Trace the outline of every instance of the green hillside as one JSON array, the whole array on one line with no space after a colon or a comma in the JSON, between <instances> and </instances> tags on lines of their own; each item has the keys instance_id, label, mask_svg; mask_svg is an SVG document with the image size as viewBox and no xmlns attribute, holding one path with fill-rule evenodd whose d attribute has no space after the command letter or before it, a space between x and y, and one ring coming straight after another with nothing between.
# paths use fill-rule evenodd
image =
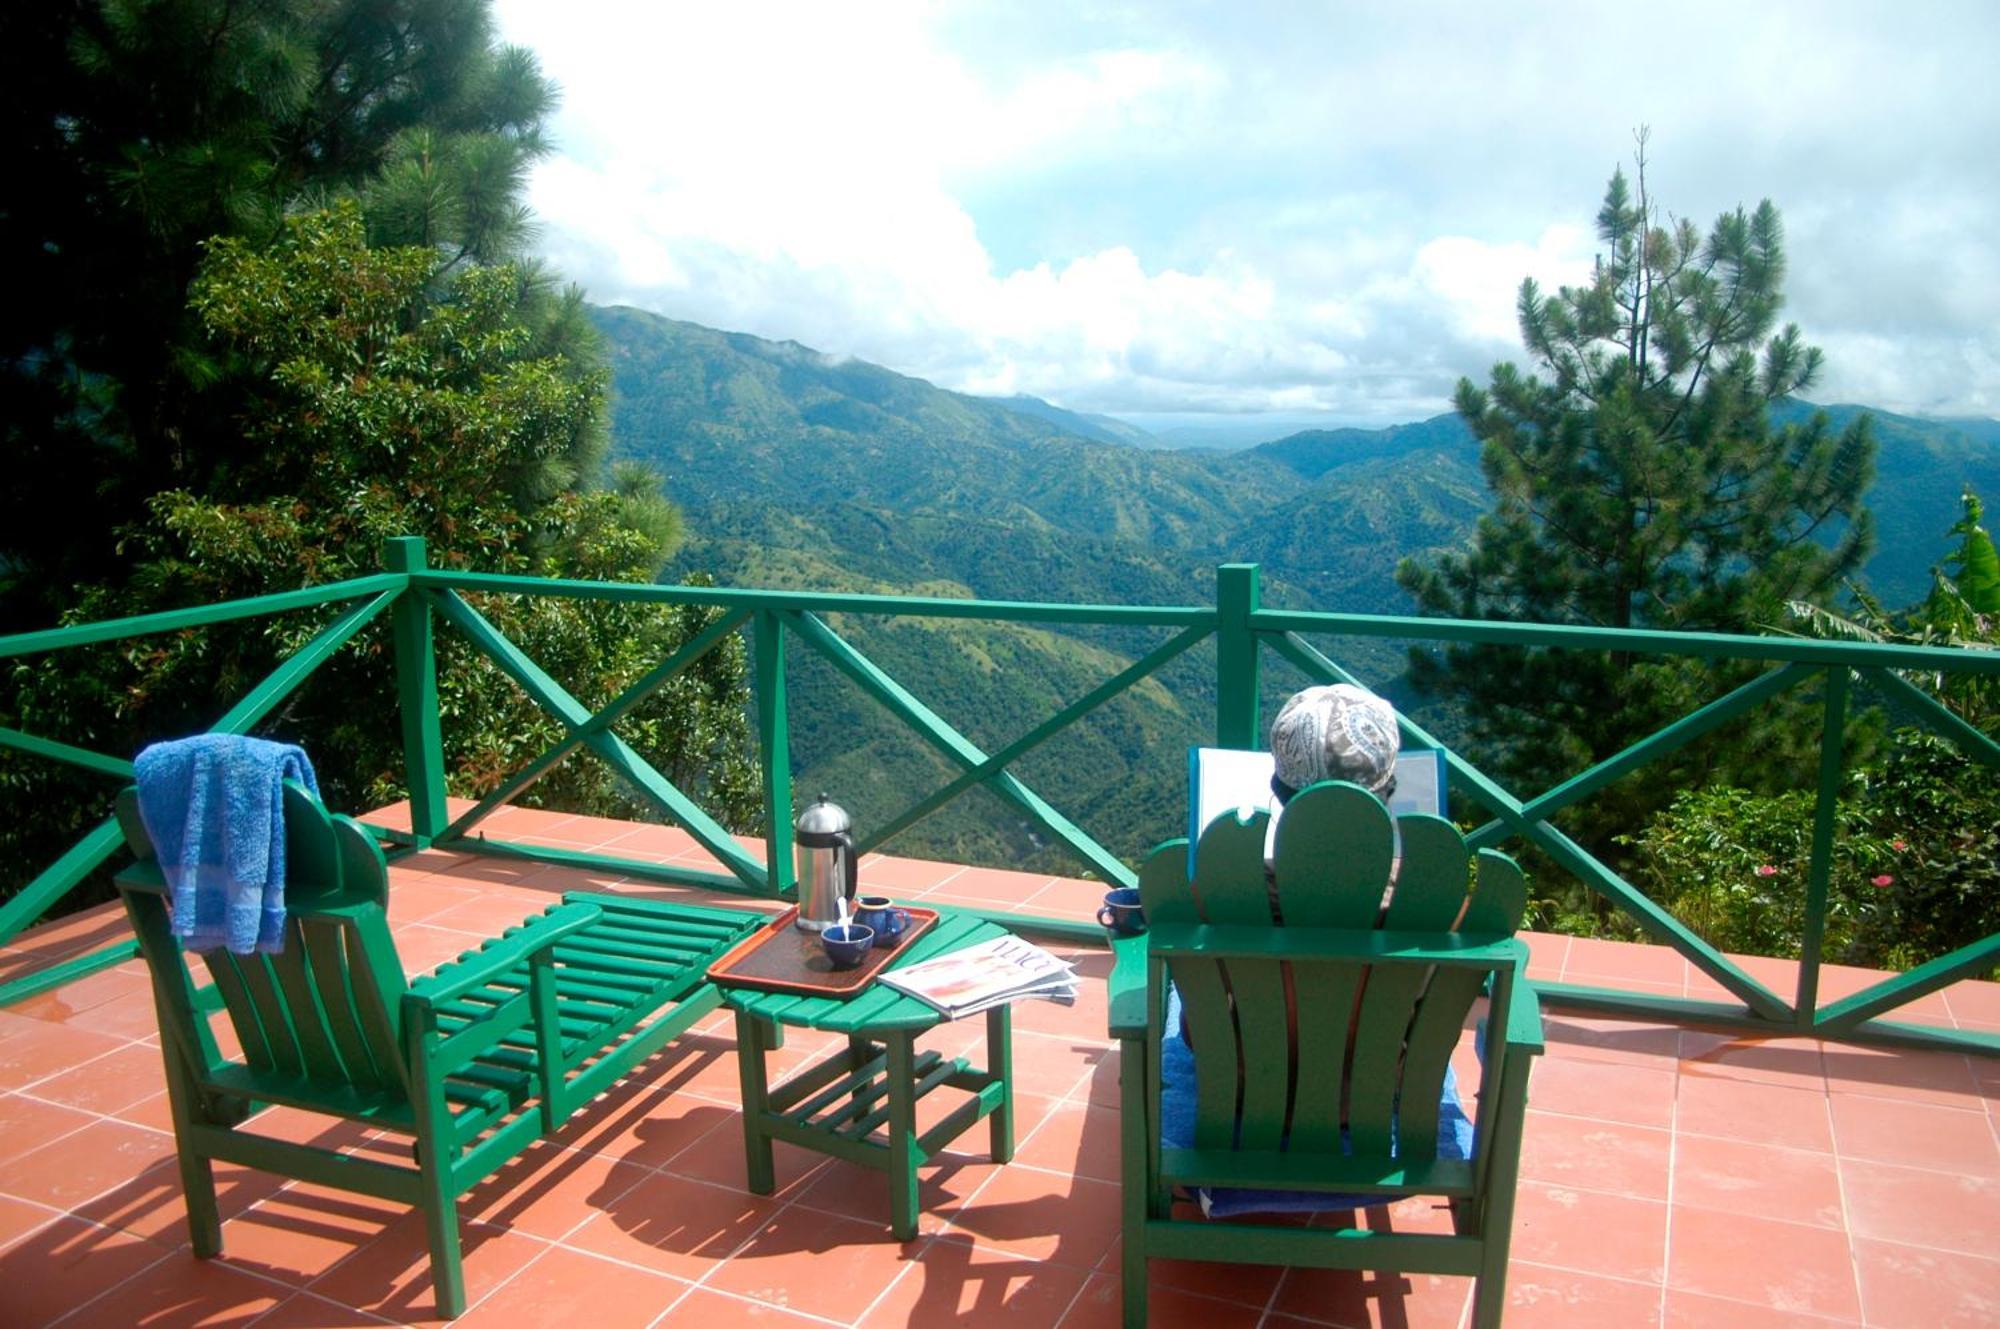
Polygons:
<instances>
[{"instance_id":1,"label":"green hillside","mask_svg":"<svg viewBox=\"0 0 2000 1329\"><path fill-rule=\"evenodd\" d=\"M1946 551L1945 531L1960 517L1959 495L1967 485L1988 499L2000 497L2000 421L1931 421L1853 405L1816 407L1808 403L1788 403L1774 414L1781 423L1802 419L1813 410L1824 410L1837 431L1864 412L1872 416L1879 443L1876 482L1867 499L1876 521L1876 549L1863 570L1867 586L1886 603L1896 607L1921 599L1931 587L1931 570Z\"/></svg>"},{"instance_id":2,"label":"green hillside","mask_svg":"<svg viewBox=\"0 0 2000 1329\"><path fill-rule=\"evenodd\" d=\"M1054 424L1060 429L1076 436L1103 442L1123 443L1138 447L1161 447L1160 441L1144 429L1109 416L1068 411L1031 395L1018 394L1009 397L988 399L1007 409Z\"/></svg>"},{"instance_id":3,"label":"green hillside","mask_svg":"<svg viewBox=\"0 0 2000 1329\"><path fill-rule=\"evenodd\" d=\"M1411 606L1392 578L1399 557L1457 545L1489 503L1470 432L1452 414L1384 430L1311 430L1236 452L1162 450L1034 398L969 398L871 364L620 308L594 310L614 373L614 454L655 464L686 513L689 538L669 576L704 570L726 585L1080 603L1209 604L1217 563L1252 560L1263 566L1267 604L1347 612L1406 614ZM992 751L1164 640L1165 633L846 617L836 627L948 721ZM1213 728L1212 650L1179 660L1170 676L1119 701L1016 768L1036 790L1129 861L1181 829L1185 749ZM831 669L799 650L792 666L794 761L801 785L835 792L866 833L957 773ZM1922 595L1964 482L2000 496L2000 430L1877 414L1882 450L1874 503L1881 539L1867 578L1893 604ZM893 852L1075 872L1076 860L1045 847L1015 811L984 792L961 799L892 841ZM1457 726L1401 686L1402 650L1395 642L1327 643L1333 655L1448 739ZM1265 681L1274 701L1300 681L1273 663ZM1858 408L1830 407L1837 426Z\"/></svg>"}]
</instances>

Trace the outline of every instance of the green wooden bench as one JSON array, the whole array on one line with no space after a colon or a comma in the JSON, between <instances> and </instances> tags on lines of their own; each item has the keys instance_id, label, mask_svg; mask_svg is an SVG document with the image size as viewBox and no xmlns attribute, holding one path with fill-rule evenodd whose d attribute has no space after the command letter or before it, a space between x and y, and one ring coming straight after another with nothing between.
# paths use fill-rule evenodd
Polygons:
<instances>
[{"instance_id":1,"label":"green wooden bench","mask_svg":"<svg viewBox=\"0 0 2000 1329\"><path fill-rule=\"evenodd\" d=\"M749 913L577 892L426 977L407 983L387 924L387 866L375 841L352 818L333 816L299 785L285 787L288 920L282 954L237 956L220 949L200 953L214 986L198 987L185 953L170 932L167 887L138 813L135 790L120 795L117 815L138 861L115 879L152 978L193 1250L203 1259L221 1253L222 1241L211 1163L220 1160L418 1206L426 1213L437 1312L450 1319L465 1309L456 1199L720 1003L706 967L763 920ZM265 1104L282 1104L413 1136L414 1166L401 1166L257 1134L253 1112ZM242 1049L241 1061L222 1057L209 1021L223 1012Z\"/></svg>"},{"instance_id":2,"label":"green wooden bench","mask_svg":"<svg viewBox=\"0 0 2000 1329\"><path fill-rule=\"evenodd\" d=\"M1543 1044L1536 1000L1523 975L1527 948L1513 936L1525 907L1525 883L1515 863L1490 849L1472 856L1450 822L1422 814L1399 818L1401 861L1390 905L1382 907L1395 847L1388 810L1353 784L1320 784L1297 795L1280 818L1272 867L1265 865L1266 814L1218 821L1202 835L1191 881L1184 839L1156 848L1139 875L1149 934L1116 943L1108 1022L1121 1051L1124 1324L1144 1325L1149 1257L1465 1275L1477 1279L1472 1322L1479 1329L1499 1325L1529 1071ZM1243 1207L1299 1207L1319 1192L1333 1211L1427 1195L1450 1205L1453 1233L1402 1233L1320 1219L1308 1227L1173 1216L1174 1195L1200 1191ZM1483 994L1490 998L1475 1133L1469 1156L1452 1157L1441 1147L1442 1085L1468 1015ZM1171 1100L1163 1096L1169 979L1185 1007L1186 1056L1192 1063L1191 1139L1171 1143L1162 1136Z\"/></svg>"}]
</instances>

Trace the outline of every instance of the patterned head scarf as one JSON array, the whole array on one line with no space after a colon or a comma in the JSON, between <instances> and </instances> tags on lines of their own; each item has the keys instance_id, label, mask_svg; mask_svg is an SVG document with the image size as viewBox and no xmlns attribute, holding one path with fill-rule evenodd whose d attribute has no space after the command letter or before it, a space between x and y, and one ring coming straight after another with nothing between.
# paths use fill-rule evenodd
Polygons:
<instances>
[{"instance_id":1,"label":"patterned head scarf","mask_svg":"<svg viewBox=\"0 0 2000 1329\"><path fill-rule=\"evenodd\" d=\"M1395 765L1401 742L1395 712L1388 702L1364 689L1347 683L1307 688L1289 699L1272 724L1269 743L1275 759L1274 789L1282 800L1315 783L1327 780L1349 780L1386 800L1393 791Z\"/></svg>"}]
</instances>

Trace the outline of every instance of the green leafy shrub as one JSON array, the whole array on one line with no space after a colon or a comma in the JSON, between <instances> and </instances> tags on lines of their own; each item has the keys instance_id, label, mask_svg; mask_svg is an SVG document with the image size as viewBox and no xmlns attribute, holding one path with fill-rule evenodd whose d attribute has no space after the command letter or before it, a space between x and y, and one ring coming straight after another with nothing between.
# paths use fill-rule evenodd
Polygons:
<instances>
[{"instance_id":1,"label":"green leafy shrub","mask_svg":"<svg viewBox=\"0 0 2000 1329\"><path fill-rule=\"evenodd\" d=\"M1986 774L1940 738L1902 729L1882 762L1853 773L1837 805L1823 955L1834 961L1872 967L1905 968L2000 931L2000 793ZM1796 957L1803 944L1815 801L1812 790L1762 796L1731 786L1683 791L1641 834L1623 839L1635 854L1634 881L1706 941L1729 952Z\"/></svg>"}]
</instances>

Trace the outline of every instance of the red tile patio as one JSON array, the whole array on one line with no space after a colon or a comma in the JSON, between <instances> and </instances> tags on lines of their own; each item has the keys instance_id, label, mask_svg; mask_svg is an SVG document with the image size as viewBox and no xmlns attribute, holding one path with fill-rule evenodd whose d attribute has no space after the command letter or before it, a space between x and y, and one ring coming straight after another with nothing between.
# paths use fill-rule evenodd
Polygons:
<instances>
[{"instance_id":1,"label":"red tile patio","mask_svg":"<svg viewBox=\"0 0 2000 1329\"><path fill-rule=\"evenodd\" d=\"M1549 1013L1549 1049L1532 1088L1506 1323L1526 1329L1566 1326L1871 1326L1918 1329L2000 1324L2000 1060L1867 1049ZM464 1200L468 1325L694 1326L1113 1325L1117 1320L1116 1051L1104 1035L1103 952L1078 953L1093 982L1074 1009L1034 1003L1017 1010L1018 1153L1006 1167L956 1152L925 1171L919 1239L893 1244L879 1176L779 1146L777 1195L756 1197L745 1189L730 1019L719 1013ZM245 1326L282 1329L430 1322L433 1308L419 1220L400 1206L221 1166L225 1255L204 1263L189 1254L144 972L135 961L0 1011L0 1326ZM1469 1308L1466 1280L1167 1263L1154 1268L1153 1321L1162 1326L1461 1326ZM543 866L430 851L393 868L392 916L406 965L426 970L576 886L675 897L679 889ZM1085 917L1099 893L1089 882L871 855L861 880L899 897ZM1535 936L1534 977L1708 996L1708 982L1663 948ZM700 858L686 836L661 828L509 809L488 825L494 833L651 862ZM61 921L0 950L1 977L121 936L115 909ZM1928 1000L1919 1017L1969 1028L2000 1028L2000 985L1966 983ZM1370 1218L1408 1231L1440 1222L1435 1208L1409 1201ZM976 1036L975 1022L931 1035L947 1053ZM388 1146L355 1128L329 1132L360 1152ZM803 1061L825 1046L795 1034L785 1055ZM266 1126L319 1134L319 1123L272 1115ZM1828 988L1851 991L1866 975L1834 971Z\"/></svg>"}]
</instances>

